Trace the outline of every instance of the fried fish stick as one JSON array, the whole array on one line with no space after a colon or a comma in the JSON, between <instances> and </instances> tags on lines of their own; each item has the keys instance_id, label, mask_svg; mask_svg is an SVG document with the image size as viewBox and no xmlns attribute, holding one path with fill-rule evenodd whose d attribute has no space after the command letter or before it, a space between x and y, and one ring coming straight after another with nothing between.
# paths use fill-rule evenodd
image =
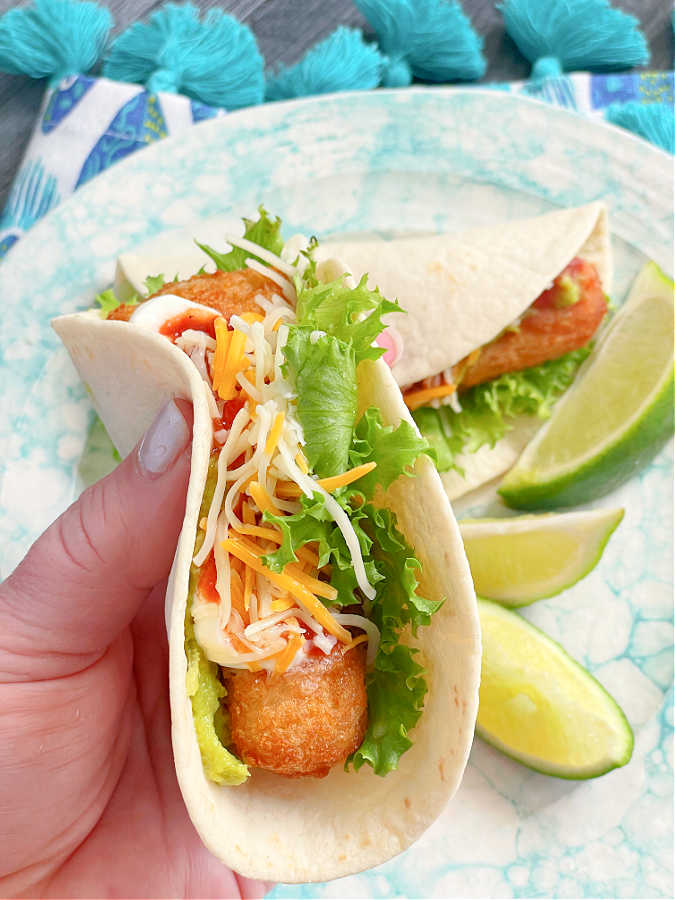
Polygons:
<instances>
[{"instance_id":1,"label":"fried fish stick","mask_svg":"<svg viewBox=\"0 0 675 900\"><path fill-rule=\"evenodd\" d=\"M274 281L251 269L244 269L230 272L218 271L211 274L205 273L195 275L184 281L175 281L167 283L147 299L167 294L171 294L215 309L228 320L232 314L242 315L247 312L262 314L262 309L255 299L258 294L268 299L284 296L281 289ZM135 305L123 304L109 314L108 319L128 320L136 308Z\"/></svg>"},{"instance_id":2,"label":"fried fish stick","mask_svg":"<svg viewBox=\"0 0 675 900\"><path fill-rule=\"evenodd\" d=\"M225 702L229 711L232 741L237 756L249 765L269 770L288 777L325 776L333 765L341 763L362 743L367 725L367 700L365 684L365 650L362 644L345 653L338 644L330 655L311 655L301 664L282 674L240 671L228 674L226 685L228 693Z\"/></svg>"},{"instance_id":3,"label":"fried fish stick","mask_svg":"<svg viewBox=\"0 0 675 900\"><path fill-rule=\"evenodd\" d=\"M475 386L505 373L519 371L559 357L583 346L592 338L607 311L607 302L596 268L591 264L576 257L555 280L553 286L539 297L521 320L517 331L507 331L481 349L475 364L468 366L460 383L460 390Z\"/></svg>"}]
</instances>

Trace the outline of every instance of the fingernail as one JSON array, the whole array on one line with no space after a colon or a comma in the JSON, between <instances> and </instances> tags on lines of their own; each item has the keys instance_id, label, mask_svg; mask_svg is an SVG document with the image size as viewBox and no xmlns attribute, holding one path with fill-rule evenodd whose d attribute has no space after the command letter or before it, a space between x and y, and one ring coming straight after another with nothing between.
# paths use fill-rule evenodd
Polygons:
<instances>
[{"instance_id":1,"label":"fingernail","mask_svg":"<svg viewBox=\"0 0 675 900\"><path fill-rule=\"evenodd\" d=\"M146 433L138 449L138 460L141 471L151 478L157 477L167 471L186 448L190 439L190 430L184 417L175 402L171 400L162 409Z\"/></svg>"}]
</instances>

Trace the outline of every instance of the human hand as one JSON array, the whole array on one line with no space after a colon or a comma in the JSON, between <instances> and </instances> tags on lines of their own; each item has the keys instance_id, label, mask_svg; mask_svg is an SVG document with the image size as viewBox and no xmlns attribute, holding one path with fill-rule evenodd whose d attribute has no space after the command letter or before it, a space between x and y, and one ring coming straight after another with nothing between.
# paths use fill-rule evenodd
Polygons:
<instances>
[{"instance_id":1,"label":"human hand","mask_svg":"<svg viewBox=\"0 0 675 900\"><path fill-rule=\"evenodd\" d=\"M90 488L36 541L24 560L0 588L0 896L261 897L268 886L233 874L204 848L187 815L176 780L171 744L168 687L168 650L163 616L166 582L182 522L189 474L192 414L189 405L180 400L164 407L141 443L110 476Z\"/></svg>"}]
</instances>

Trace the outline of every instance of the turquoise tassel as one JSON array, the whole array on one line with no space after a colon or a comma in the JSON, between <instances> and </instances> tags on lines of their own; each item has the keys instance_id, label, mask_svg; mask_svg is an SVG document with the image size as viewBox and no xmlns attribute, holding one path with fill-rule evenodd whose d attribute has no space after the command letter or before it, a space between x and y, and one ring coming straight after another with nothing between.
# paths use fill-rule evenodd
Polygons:
<instances>
[{"instance_id":1,"label":"turquoise tassel","mask_svg":"<svg viewBox=\"0 0 675 900\"><path fill-rule=\"evenodd\" d=\"M612 103L605 111L606 118L612 123L635 133L670 153L675 155L675 116L672 104L663 102L641 103L634 100L622 103Z\"/></svg>"},{"instance_id":2,"label":"turquoise tassel","mask_svg":"<svg viewBox=\"0 0 675 900\"><path fill-rule=\"evenodd\" d=\"M502 11L507 31L525 57L533 63L532 77L536 79L560 75L564 71L588 69L598 71L626 68L646 64L649 60L649 50L636 18L610 6L607 0L508 0L497 7Z\"/></svg>"},{"instance_id":3,"label":"turquoise tassel","mask_svg":"<svg viewBox=\"0 0 675 900\"><path fill-rule=\"evenodd\" d=\"M113 21L109 11L93 2L76 2L72 0L34 0L32 5L7 11L0 20L0 70L13 74L23 74L33 78L50 78L52 84L58 83L63 77L87 72L96 64L105 47Z\"/></svg>"},{"instance_id":4,"label":"turquoise tassel","mask_svg":"<svg viewBox=\"0 0 675 900\"><path fill-rule=\"evenodd\" d=\"M190 3L182 5L167 3L152 15L148 23L135 23L114 41L105 61L103 74L112 79L145 84L150 92L181 93L212 106L234 109L262 102L264 93L263 61L251 30L218 9L210 9L200 23L198 9Z\"/></svg>"},{"instance_id":5,"label":"turquoise tassel","mask_svg":"<svg viewBox=\"0 0 675 900\"><path fill-rule=\"evenodd\" d=\"M298 63L269 75L266 87L266 100L279 100L315 94L321 94L339 91L364 90L375 88L380 82L383 60L376 46L365 44L361 31L340 26L327 38L313 47Z\"/></svg>"},{"instance_id":6,"label":"turquoise tassel","mask_svg":"<svg viewBox=\"0 0 675 900\"><path fill-rule=\"evenodd\" d=\"M440 82L478 79L485 74L486 65L482 52L482 40L472 27L457 0L354 0L356 5L376 32L381 50L387 57L382 83L390 88L409 85L413 77L430 82Z\"/></svg>"}]
</instances>

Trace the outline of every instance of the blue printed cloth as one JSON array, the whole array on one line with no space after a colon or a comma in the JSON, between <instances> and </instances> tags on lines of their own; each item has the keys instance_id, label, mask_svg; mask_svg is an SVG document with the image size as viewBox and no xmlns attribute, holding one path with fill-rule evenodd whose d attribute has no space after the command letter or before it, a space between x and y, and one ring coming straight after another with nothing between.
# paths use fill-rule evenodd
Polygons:
<instances>
[{"instance_id":1,"label":"blue printed cloth","mask_svg":"<svg viewBox=\"0 0 675 900\"><path fill-rule=\"evenodd\" d=\"M182 96L168 93L153 94L138 85L81 75L65 78L57 87L46 92L38 119L0 220L0 259L20 236L51 209L100 172L131 153L161 138L180 134L199 122L224 114L224 110L216 109Z\"/></svg>"},{"instance_id":2,"label":"blue printed cloth","mask_svg":"<svg viewBox=\"0 0 675 900\"><path fill-rule=\"evenodd\" d=\"M0 259L24 232L56 205L82 185L120 159L158 139L179 134L201 121L225 114L224 110L211 107L179 95L150 93L140 86L82 75L65 78L57 87L46 91L39 118L0 220ZM595 75L578 73L540 80L487 85L493 89L520 94L602 120L606 106L616 102L636 101L647 103L658 101L673 104L674 82L673 72L643 72L636 74Z\"/></svg>"}]
</instances>

